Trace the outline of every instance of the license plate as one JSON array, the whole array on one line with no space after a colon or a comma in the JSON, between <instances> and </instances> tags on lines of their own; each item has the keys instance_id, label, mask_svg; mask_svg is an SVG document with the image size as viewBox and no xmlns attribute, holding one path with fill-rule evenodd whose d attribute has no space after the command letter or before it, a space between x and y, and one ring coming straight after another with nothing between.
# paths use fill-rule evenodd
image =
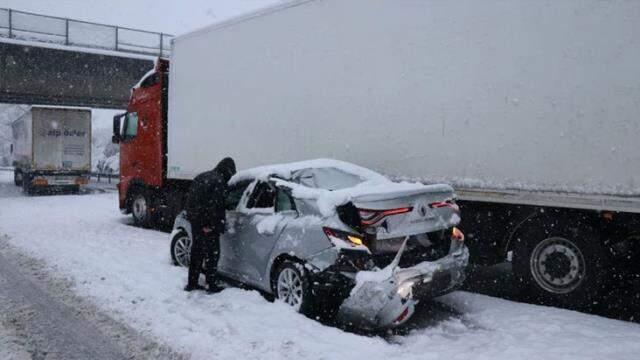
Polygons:
<instances>
[{"instance_id":1,"label":"license plate","mask_svg":"<svg viewBox=\"0 0 640 360\"><path fill-rule=\"evenodd\" d=\"M52 177L47 179L49 184L54 185L71 185L75 184L75 177Z\"/></svg>"}]
</instances>

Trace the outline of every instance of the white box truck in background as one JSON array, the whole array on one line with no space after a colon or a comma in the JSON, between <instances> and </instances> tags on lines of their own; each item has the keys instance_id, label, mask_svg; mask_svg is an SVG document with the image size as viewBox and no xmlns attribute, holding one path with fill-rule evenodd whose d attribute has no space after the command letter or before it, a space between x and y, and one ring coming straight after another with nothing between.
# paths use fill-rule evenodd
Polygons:
<instances>
[{"instance_id":1,"label":"white box truck in background","mask_svg":"<svg viewBox=\"0 0 640 360\"><path fill-rule=\"evenodd\" d=\"M240 168L321 157L337 158L368 167L396 178L432 182L447 181L456 186L473 261L488 264L511 259L517 277L531 296L548 303L589 307L611 280L611 273L640 273L640 154L637 143L640 132L640 49L638 21L640 2L585 0L442 1L392 0L295 0L181 36L173 40L171 69L163 62L134 89L128 112L137 130L121 136L122 120L116 120L114 139L122 139L121 158L141 167L151 139L157 139L158 153L167 154L149 165L163 180L152 183L143 179L147 172L135 167L129 175L121 173L120 207L128 212L139 199L147 212L180 208L178 195L196 174L212 168L222 157L233 156ZM145 99L154 99L161 108L151 111ZM134 212L134 216L147 221L151 216Z\"/></svg>"},{"instance_id":2,"label":"white box truck in background","mask_svg":"<svg viewBox=\"0 0 640 360\"><path fill-rule=\"evenodd\" d=\"M91 169L91 109L32 106L22 116L11 123L13 140L11 149L14 169L14 178L16 186L22 186L26 194L31 194L40 189L67 189L78 193L79 186L87 184Z\"/></svg>"}]
</instances>

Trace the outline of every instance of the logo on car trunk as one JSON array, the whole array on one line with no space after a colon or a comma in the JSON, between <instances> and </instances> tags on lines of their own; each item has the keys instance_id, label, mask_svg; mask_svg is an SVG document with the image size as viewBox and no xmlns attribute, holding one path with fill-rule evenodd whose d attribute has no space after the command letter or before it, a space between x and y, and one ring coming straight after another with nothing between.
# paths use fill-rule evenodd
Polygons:
<instances>
[{"instance_id":1,"label":"logo on car trunk","mask_svg":"<svg viewBox=\"0 0 640 360\"><path fill-rule=\"evenodd\" d=\"M420 215L424 217L427 215L427 211L425 207L423 206L422 205L419 209Z\"/></svg>"}]
</instances>

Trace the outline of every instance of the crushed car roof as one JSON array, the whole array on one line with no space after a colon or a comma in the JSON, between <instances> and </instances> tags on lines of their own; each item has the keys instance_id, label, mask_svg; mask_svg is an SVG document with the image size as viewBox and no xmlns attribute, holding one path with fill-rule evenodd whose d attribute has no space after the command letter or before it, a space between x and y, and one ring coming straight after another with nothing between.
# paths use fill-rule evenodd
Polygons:
<instances>
[{"instance_id":1,"label":"crushed car roof","mask_svg":"<svg viewBox=\"0 0 640 360\"><path fill-rule=\"evenodd\" d=\"M266 179L270 177L278 177L286 180L290 180L293 173L304 169L323 168L334 168L361 177L364 181L385 182L390 182L387 178L373 171L360 166L339 160L329 159L316 159L304 161L269 165L243 170L234 175L229 182L230 185L244 180L259 179Z\"/></svg>"},{"instance_id":2,"label":"crushed car roof","mask_svg":"<svg viewBox=\"0 0 640 360\"><path fill-rule=\"evenodd\" d=\"M276 178L276 184L291 189L294 197L301 199L315 200L322 216L332 216L336 207L342 205L356 198L367 201L372 201L427 192L453 193L453 189L449 185L443 184L425 185L421 183L405 182L393 182L387 178L373 171L347 162L330 159L318 159L306 161L265 166L239 171L230 181L230 185L244 180L263 179L271 179ZM335 168L362 178L363 182L355 186L331 191L326 189L312 188L289 181L293 173L302 170L316 168Z\"/></svg>"}]
</instances>

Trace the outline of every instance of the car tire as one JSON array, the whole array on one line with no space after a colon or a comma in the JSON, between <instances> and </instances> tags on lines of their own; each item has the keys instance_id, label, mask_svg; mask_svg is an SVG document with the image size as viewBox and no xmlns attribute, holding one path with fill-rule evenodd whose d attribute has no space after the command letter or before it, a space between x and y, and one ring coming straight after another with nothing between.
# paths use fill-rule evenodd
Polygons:
<instances>
[{"instance_id":1,"label":"car tire","mask_svg":"<svg viewBox=\"0 0 640 360\"><path fill-rule=\"evenodd\" d=\"M23 176L22 171L21 171L17 169L15 170L14 171L14 184L17 186L22 186L23 180Z\"/></svg>"},{"instance_id":2,"label":"car tire","mask_svg":"<svg viewBox=\"0 0 640 360\"><path fill-rule=\"evenodd\" d=\"M153 226L153 217L152 206L153 206L151 193L144 189L136 189L131 197L131 211L134 221L134 225L147 228Z\"/></svg>"},{"instance_id":3,"label":"car tire","mask_svg":"<svg viewBox=\"0 0 640 360\"><path fill-rule=\"evenodd\" d=\"M185 230L181 230L172 237L170 250L172 261L174 265L184 267L189 267L189 263L191 247L191 239L188 234Z\"/></svg>"},{"instance_id":4,"label":"car tire","mask_svg":"<svg viewBox=\"0 0 640 360\"><path fill-rule=\"evenodd\" d=\"M548 305L579 309L588 309L596 303L605 289L605 284L608 277L608 257L594 230L590 225L580 224L574 226L557 221L544 224L530 224L515 241L513 256L513 270L517 280L522 286L523 294L527 301Z\"/></svg>"},{"instance_id":5,"label":"car tire","mask_svg":"<svg viewBox=\"0 0 640 360\"><path fill-rule=\"evenodd\" d=\"M314 307L313 302L313 295L311 287L311 282L307 271L301 263L285 260L278 268L272 280L275 300L280 300L292 307L298 312L308 316L312 316Z\"/></svg>"}]
</instances>

